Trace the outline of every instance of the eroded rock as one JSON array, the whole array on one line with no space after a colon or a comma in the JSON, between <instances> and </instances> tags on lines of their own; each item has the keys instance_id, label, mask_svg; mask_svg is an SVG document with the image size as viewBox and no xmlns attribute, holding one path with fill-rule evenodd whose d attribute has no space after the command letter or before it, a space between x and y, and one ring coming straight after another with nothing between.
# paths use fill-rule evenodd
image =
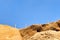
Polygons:
<instances>
[{"instance_id":1,"label":"eroded rock","mask_svg":"<svg viewBox=\"0 0 60 40\"><path fill-rule=\"evenodd\" d=\"M41 32L49 30L60 31L60 20L56 21L58 22L53 22L45 24L35 24L28 27L20 30L22 36L24 40L26 40L30 38L34 35L39 32Z\"/></svg>"},{"instance_id":2,"label":"eroded rock","mask_svg":"<svg viewBox=\"0 0 60 40\"><path fill-rule=\"evenodd\" d=\"M27 39L28 40L60 40L60 30L59 32L51 30L46 31L40 32L39 32L32 36L31 38Z\"/></svg>"},{"instance_id":3,"label":"eroded rock","mask_svg":"<svg viewBox=\"0 0 60 40\"><path fill-rule=\"evenodd\" d=\"M18 29L14 28L13 28L10 26L4 25L0 25L0 40L22 40L22 38L20 34Z\"/></svg>"}]
</instances>

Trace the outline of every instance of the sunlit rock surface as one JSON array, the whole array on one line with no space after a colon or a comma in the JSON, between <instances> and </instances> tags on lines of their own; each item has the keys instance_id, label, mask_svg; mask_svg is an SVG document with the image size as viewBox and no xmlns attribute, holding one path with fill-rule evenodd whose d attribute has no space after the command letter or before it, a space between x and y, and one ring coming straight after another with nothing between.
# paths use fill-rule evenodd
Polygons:
<instances>
[{"instance_id":1,"label":"sunlit rock surface","mask_svg":"<svg viewBox=\"0 0 60 40\"><path fill-rule=\"evenodd\" d=\"M20 32L24 40L60 40L60 20L59 20L55 22L51 22L46 24L34 24L22 29L20 29ZM42 32L42 36L41 34ZM50 30L52 31L49 31Z\"/></svg>"},{"instance_id":2,"label":"sunlit rock surface","mask_svg":"<svg viewBox=\"0 0 60 40\"><path fill-rule=\"evenodd\" d=\"M0 25L0 40L22 40L21 36L18 29L13 28L10 26L4 25Z\"/></svg>"},{"instance_id":3,"label":"sunlit rock surface","mask_svg":"<svg viewBox=\"0 0 60 40\"><path fill-rule=\"evenodd\" d=\"M5 25L0 25L0 40L60 40L60 20L59 20L55 22L51 22L46 24L34 24L22 29L13 28L13 27Z\"/></svg>"},{"instance_id":4,"label":"sunlit rock surface","mask_svg":"<svg viewBox=\"0 0 60 40\"><path fill-rule=\"evenodd\" d=\"M31 38L27 39L28 40L60 40L60 30L59 32L51 30L46 31L40 32L39 32L32 36Z\"/></svg>"}]
</instances>

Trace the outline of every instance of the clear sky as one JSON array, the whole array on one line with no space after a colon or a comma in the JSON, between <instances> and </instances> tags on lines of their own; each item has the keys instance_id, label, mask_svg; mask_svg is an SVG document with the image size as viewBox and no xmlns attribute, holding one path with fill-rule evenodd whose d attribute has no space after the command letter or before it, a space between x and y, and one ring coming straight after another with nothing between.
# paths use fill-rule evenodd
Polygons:
<instances>
[{"instance_id":1,"label":"clear sky","mask_svg":"<svg viewBox=\"0 0 60 40\"><path fill-rule=\"evenodd\" d=\"M46 23L58 20L60 19L60 0L0 0L0 24L5 24L13 26L16 24L17 28L22 28L32 24L39 24Z\"/></svg>"}]
</instances>

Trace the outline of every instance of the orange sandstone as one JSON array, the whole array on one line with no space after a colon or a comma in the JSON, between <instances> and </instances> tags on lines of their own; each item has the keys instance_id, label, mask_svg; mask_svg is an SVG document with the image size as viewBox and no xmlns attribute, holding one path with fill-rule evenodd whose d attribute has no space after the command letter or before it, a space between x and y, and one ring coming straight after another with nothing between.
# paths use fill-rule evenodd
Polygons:
<instances>
[{"instance_id":1,"label":"orange sandstone","mask_svg":"<svg viewBox=\"0 0 60 40\"><path fill-rule=\"evenodd\" d=\"M22 38L18 30L19 29L13 28L10 26L4 25L0 25L0 40L22 40Z\"/></svg>"}]
</instances>

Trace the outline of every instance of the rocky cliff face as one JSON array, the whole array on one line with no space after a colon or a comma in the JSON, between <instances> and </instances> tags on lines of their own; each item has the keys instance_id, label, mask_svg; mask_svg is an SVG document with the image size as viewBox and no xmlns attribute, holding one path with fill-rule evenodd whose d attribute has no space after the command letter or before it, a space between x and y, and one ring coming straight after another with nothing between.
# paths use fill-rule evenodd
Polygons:
<instances>
[{"instance_id":1,"label":"rocky cliff face","mask_svg":"<svg viewBox=\"0 0 60 40\"><path fill-rule=\"evenodd\" d=\"M60 40L60 31L56 32L58 31L49 30L47 31L39 32L34 35L28 39L26 40Z\"/></svg>"},{"instance_id":2,"label":"rocky cliff face","mask_svg":"<svg viewBox=\"0 0 60 40\"><path fill-rule=\"evenodd\" d=\"M58 22L53 22L45 24L34 24L30 26L26 27L28 28L18 29L14 28L10 26L4 25L0 25L0 40L60 40L60 20L56 21Z\"/></svg>"},{"instance_id":3,"label":"rocky cliff face","mask_svg":"<svg viewBox=\"0 0 60 40\"><path fill-rule=\"evenodd\" d=\"M55 40L55 39L58 40L59 39L60 40L59 37L56 36L55 34L57 34L60 35L60 34L58 34L58 31L60 31L60 20L57 21L57 22L51 22L51 23L47 23L47 24L35 24L28 27L20 30L20 32L24 40ZM44 36L45 32L48 32L47 34L49 35L46 35L47 37L48 38L48 36L51 37L51 38L48 39L44 38L45 36ZM50 36L49 34L53 35L53 36ZM53 32L52 34L50 33L49 32ZM48 30L52 30L52 31L48 31ZM41 31L43 34L41 35ZM55 38L55 37L57 37L58 39ZM55 34L53 34L53 33L55 33ZM41 38L41 36L43 37ZM44 31L46 31L44 32ZM53 37L54 36L54 38ZM60 33L60 32L59 32ZM54 35L55 35L55 36Z\"/></svg>"}]
</instances>

